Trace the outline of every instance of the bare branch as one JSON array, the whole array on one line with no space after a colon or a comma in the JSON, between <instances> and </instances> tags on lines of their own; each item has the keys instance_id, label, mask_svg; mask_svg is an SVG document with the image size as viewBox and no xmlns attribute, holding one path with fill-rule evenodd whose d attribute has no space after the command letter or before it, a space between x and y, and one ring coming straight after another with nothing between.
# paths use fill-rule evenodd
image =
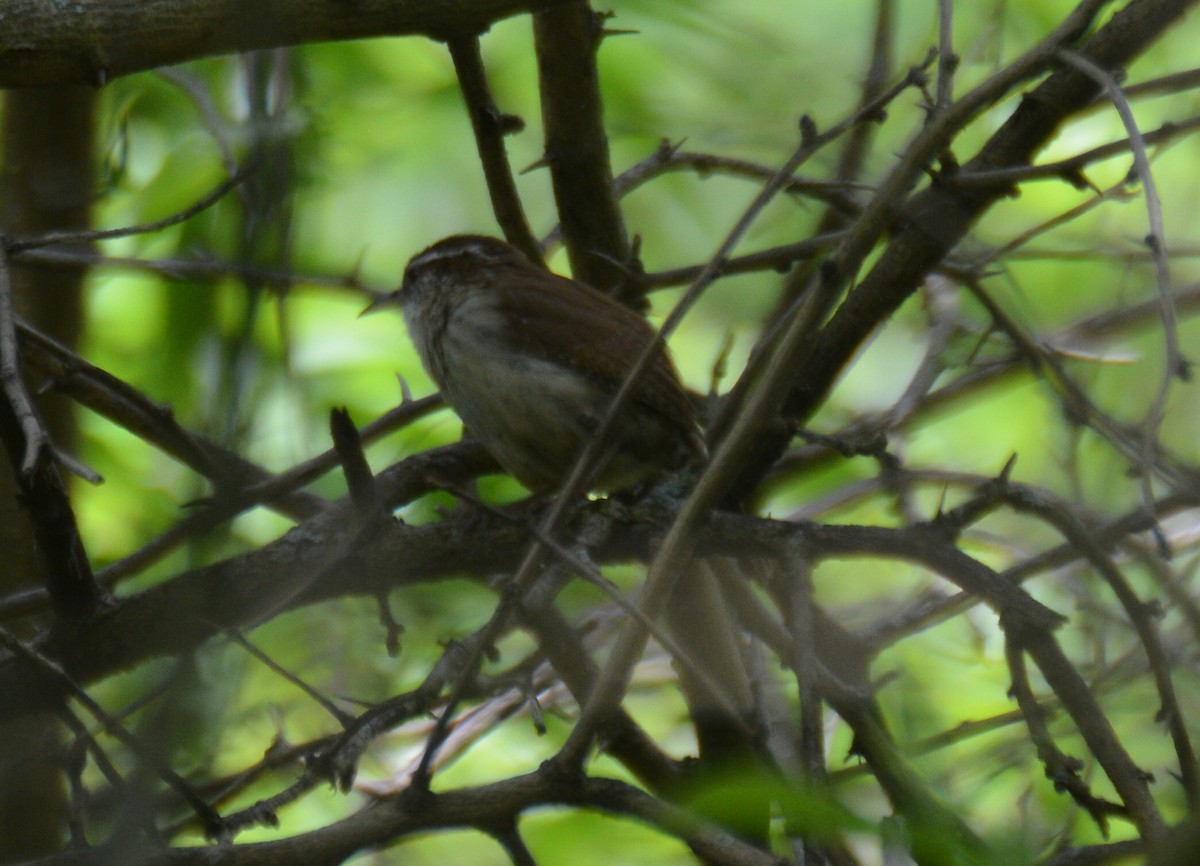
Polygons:
<instances>
[{"instance_id":1,"label":"bare branch","mask_svg":"<svg viewBox=\"0 0 1200 866\"><path fill-rule=\"evenodd\" d=\"M47 6L37 0L10 0L0 26L0 87L77 83L99 86L122 75L203 57L315 42L377 36L426 35L439 39L477 35L502 18L555 5L562 0L457 0L437 3L360 0L351 5L335 0L260 0L248 6L237 0L82 0L65 9Z\"/></svg>"},{"instance_id":2,"label":"bare branch","mask_svg":"<svg viewBox=\"0 0 1200 866\"><path fill-rule=\"evenodd\" d=\"M478 37L450 39L448 46L470 118L495 217L506 239L524 253L534 263L543 265L541 249L528 224L517 191L503 142L504 136L522 130L525 124L519 117L500 113L493 100L488 85Z\"/></svg>"},{"instance_id":3,"label":"bare branch","mask_svg":"<svg viewBox=\"0 0 1200 866\"><path fill-rule=\"evenodd\" d=\"M64 484L58 472L56 452L29 393L21 369L8 256L0 249L0 420L0 434L16 483L32 521L34 538L45 573L46 588L54 605L59 625L65 626L94 614L106 600L106 595L95 580Z\"/></svg>"},{"instance_id":4,"label":"bare branch","mask_svg":"<svg viewBox=\"0 0 1200 866\"><path fill-rule=\"evenodd\" d=\"M254 169L246 169L221 182L211 191L191 205L165 218L146 223L110 229L53 232L27 238L11 238L6 241L6 249L10 255L47 246L73 244L122 237L157 231L183 222L211 207L244 182Z\"/></svg>"},{"instance_id":5,"label":"bare branch","mask_svg":"<svg viewBox=\"0 0 1200 866\"><path fill-rule=\"evenodd\" d=\"M584 0L575 0L533 16L545 137L545 160L550 169L560 218L574 277L596 289L625 297L625 285L634 270L631 247L615 193L603 117L596 57L602 39L601 19Z\"/></svg>"}]
</instances>

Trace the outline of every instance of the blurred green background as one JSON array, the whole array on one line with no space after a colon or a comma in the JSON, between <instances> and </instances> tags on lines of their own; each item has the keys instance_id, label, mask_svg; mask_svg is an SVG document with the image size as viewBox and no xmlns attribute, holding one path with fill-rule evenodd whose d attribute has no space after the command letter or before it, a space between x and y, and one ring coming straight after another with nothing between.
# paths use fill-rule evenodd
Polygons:
<instances>
[{"instance_id":1,"label":"blurred green background","mask_svg":"<svg viewBox=\"0 0 1200 866\"><path fill-rule=\"evenodd\" d=\"M173 407L179 419L276 472L328 447L327 411L343 404L361 425L400 401L399 374L418 397L432 391L395 315L357 319L369 296L335 282L349 275L370 290L392 290L411 254L448 233L496 230L449 55L443 46L417 37L307 46L273 58L288 95L269 108L269 129L247 100L247 66L228 57L120 79L104 88L103 154L109 179L95 210L97 226L119 226L163 217L188 205L226 177L226 157L264 141L291 166L286 195L272 205L275 236L246 251L244 210L233 197L178 227L103 244L110 256L252 262L298 275L291 285L251 290L234 274L180 280L120 266L96 267L89 280L84 357ZM825 128L852 111L868 61L877 4L615 0L609 26L637 31L605 40L599 58L615 172L651 155L664 138L701 151L779 166L796 146L801 114ZM1015 475L1109 516L1134 506L1140 492L1123 459L1095 436L1066 422L1057 397L1046 384L1020 371L906 427L891 443L909 467L992 475L1016 452ZM416 684L445 641L480 625L494 597L472 582L453 581L396 593L392 603L407 629L401 656L388 658L373 602L353 598L281 615L252 634L264 650L330 694L375 700ZM1135 198L1108 204L1030 243L1033 253L997 262L986 287L1024 327L1041 336L1095 311L1154 296L1153 268L1138 252L1147 229L1145 204ZM1008 725L915 759L935 790L1019 862L1046 850L1062 827L1073 827L1076 842L1098 841L1099 832L1044 780L1021 726ZM1014 709L994 616L980 609L902 642L883 656L874 673L897 673L880 697L903 744ZM203 699L173 711L194 716L188 759L219 774L255 762L281 725L292 742L333 730L334 723L300 693L234 647L216 642L184 665ZM88 551L101 567L169 528L206 488L191 472L104 420L83 412L84 460L105 475L102 487L76 482L73 493ZM703 262L758 190L747 180L682 171L657 178L622 201L630 231L640 236L647 271ZM770 272L721 280L670 340L687 383L706 392L723 345L732 340L724 389L734 381L779 291L781 275ZM1120 676L1133 639L1123 628L1064 631L1069 652L1093 674L1113 670L1105 705L1140 763L1160 776L1159 795L1182 811L1169 778L1170 745L1152 718L1153 695L1134 658ZM925 353L928 314L914 299L870 343L810 426L825 433L896 402ZM586 864L690 862L681 845L633 822L557 809L532 816L521 826L538 861ZM1046 34L1075 3L1039 0L954 4L960 95ZM1132 423L1141 417L1161 377L1163 336L1151 324L1067 365L1101 407ZM542 143L531 27L520 17L499 23L482 41L498 107L525 118L526 130L506 140L517 169L536 164ZM864 624L940 581L895 563L824 563L814 576L820 601L852 626ZM518 713L437 779L445 787L528 771L552 753L568 725L552 716L544 739ZM1093 197L1093 192L1043 180L993 209L960 251L968 260ZM1185 138L1154 154L1171 248L1197 252L1198 142ZM289 523L259 508L122 586L126 592L278 537ZM763 508L780 517L878 474L874 461L842 458L778 484ZM358 857L354 863L507 863L500 846L478 834L453 832ZM1045 528L1002 512L979 525L964 542L969 552L1000 568L1057 541ZM823 208L809 199L781 197L757 220L738 253L803 239L812 233ZM891 106L874 142L865 181L877 180L925 120L919 94L909 90ZM897 3L893 81L937 43L936 4ZM853 814L875 821L888 810L873 784L846 759L849 732L829 718L830 766L849 768L838 794ZM648 675L630 703L650 731L688 752L684 707ZM375 468L459 436L460 422L444 410L370 448ZM943 351L948 374L1000 351L982 308L963 295L959 314L966 325ZM1115 111L1104 106L1063 130L1043 158L1061 158L1124 136ZM1189 66L1200 32L1194 16L1128 71L1131 83ZM807 515L817 520L897 525L903 520L891 498L876 491ZM1077 569L1035 582L1038 595L1069 614L1091 594L1112 605L1093 575ZM1195 462L1196 388L1175 386L1162 433L1165 442ZM320 825L363 801L322 790L281 814L285 834ZM540 236L556 224L548 173L537 168L517 178L530 221ZM1188 92L1136 103L1143 129L1196 114L1198 97ZM1017 95L985 112L954 145L963 163L1015 108ZM112 705L127 702L166 670L164 662L107 682L100 691ZM382 777L416 747L416 733L374 748L360 776ZM928 516L966 494L933 482L914 491L914 503ZM1101 190L1122 181L1131 163L1126 155L1089 168L1088 176ZM827 177L837 157L834 145L800 170L806 177ZM1198 712L1194 666L1179 670L1188 710ZM431 496L401 514L407 521L437 519ZM1194 258L1173 259L1176 285L1196 279ZM597 594L582 589L568 594L577 614L598 603ZM510 480L487 479L485 493L509 498L518 490ZM659 322L679 293L655 292L653 319ZM336 472L316 485L324 495L342 495ZM1195 553L1182 546L1177 567L1190 573ZM278 788L279 776L247 795L246 802ZM1180 329L1186 352L1197 328L1185 319ZM1146 575L1130 571L1147 595L1157 594ZM873 832L861 831L864 851L879 846ZM632 587L636 568L616 575ZM603 758L596 770L620 772Z\"/></svg>"}]
</instances>

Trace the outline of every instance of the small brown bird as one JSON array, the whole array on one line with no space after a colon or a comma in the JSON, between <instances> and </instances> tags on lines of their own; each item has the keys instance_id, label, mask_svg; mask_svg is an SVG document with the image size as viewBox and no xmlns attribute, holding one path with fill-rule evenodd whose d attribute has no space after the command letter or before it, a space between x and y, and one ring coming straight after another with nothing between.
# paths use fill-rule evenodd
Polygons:
<instances>
[{"instance_id":1,"label":"small brown bird","mask_svg":"<svg viewBox=\"0 0 1200 866\"><path fill-rule=\"evenodd\" d=\"M396 304L402 307L411 338L428 373L471 432L508 472L534 491L552 490L562 483L655 333L641 316L616 301L580 283L543 270L506 242L485 236L463 235L443 239L411 258L398 291L379 298L365 312ZM667 628L692 663L680 672L680 683L695 722L701 754L722 768L741 769L757 766L754 698L741 657L740 638L725 608L713 562L701 558L675 594L665 616ZM659 346L640 375L607 436L589 486L593 490L615 491L655 478L705 456L692 407L665 349ZM758 808L752 835L762 835L769 811Z\"/></svg>"},{"instance_id":2,"label":"small brown bird","mask_svg":"<svg viewBox=\"0 0 1200 866\"><path fill-rule=\"evenodd\" d=\"M363 312L399 304L423 365L469 430L513 476L535 491L551 490L562 482L605 414L612 399L656 333L641 316L601 292L533 265L517 248L497 238L463 234L441 240L410 259L400 289L377 300ZM692 406L665 349L659 349L641 375L608 434L589 487L610 492L658 477L704 456Z\"/></svg>"}]
</instances>

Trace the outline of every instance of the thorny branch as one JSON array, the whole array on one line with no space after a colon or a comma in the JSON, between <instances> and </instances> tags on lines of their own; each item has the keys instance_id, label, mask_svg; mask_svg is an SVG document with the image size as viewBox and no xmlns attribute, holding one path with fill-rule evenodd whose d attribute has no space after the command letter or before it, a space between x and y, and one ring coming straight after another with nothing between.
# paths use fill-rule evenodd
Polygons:
<instances>
[{"instance_id":1,"label":"thorny branch","mask_svg":"<svg viewBox=\"0 0 1200 866\"><path fill-rule=\"evenodd\" d=\"M774 855L679 805L691 771L659 745L623 706L649 634L670 645L655 621L687 557L708 552L756 561L727 593L753 652L784 667L799 698L802 781L839 806L845 780L870 773L912 835L909 852L918 863L943 862L937 845L951 839L967 859L988 856L982 837L939 794L886 723L888 680L870 682L867 667L881 652L984 603L995 615L974 620L1002 633L1016 711L921 740L925 749L1021 719L1047 775L1103 826L1115 815L1129 820L1140 839L1094 849L1097 856L1155 843L1165 834L1164 807L1120 729L1104 714L1118 663L1088 664L1067 656L1062 616L1022 581L1037 574L1053 585L1084 565L1103 578L1129 623L1130 643L1120 659L1155 685L1189 805L1200 799L1200 776L1173 667L1200 621L1186 576L1164 558L1168 534L1177 555L1197 545L1182 528L1171 536L1162 521L1195 517L1199 473L1193 456L1162 443L1167 383L1139 430L1099 406L1067 361L1070 344L1134 332L1160 312L1169 374L1185 371L1175 327L1200 309L1200 291L1167 280L1171 257L1145 148L1200 128L1194 117L1139 133L1125 101L1135 94L1195 86L1195 70L1120 89L1115 70L1142 52L1188 3L1136 0L1091 33L1101 2L1082 2L1048 38L964 94L950 3L941 3L935 88L924 79L935 55L886 88L897 8L882 0L861 106L826 131L804 122L799 146L779 168L665 145L614 181L603 136L594 54L603 29L585 3L537 14L547 148L575 275L638 292L688 282L690 288L663 327L663 340L707 287L727 274L788 270L778 311L725 407L713 463L690 494L669 487L621 502L581 502L570 481L556 501L462 510L421 525L368 520L361 507L303 490L339 460L332 450L274 474L192 432L140 390L36 334L0 308L0 357L8 405L27 404L15 368L109 418L210 481L216 493L195 513L97 574L101 585L142 570L181 543L263 503L296 522L287 535L254 549L178 573L81 620L65 642L45 631L24 642L0 632L0 715L13 718L71 694L101 726L93 733L70 712L64 716L114 792L123 791L122 771L96 738L107 732L136 754L145 746L87 692L94 683L150 658L191 653L212 637L229 636L336 720L343 732L278 750L225 782L229 792L284 762L305 761L256 803L220 817L220 796L151 761L174 801L184 799L209 833L227 839L247 824L264 823L328 778L348 786L365 751L402 722L438 711L421 763L372 804L325 828L251 846L157 850L169 862L256 862L254 856L280 856L294 863L331 862L432 829L469 826L498 840L514 863L535 862L517 820L536 806L563 804L634 816L680 839L707 863L774 864ZM1084 187L1089 164L1132 151L1147 200L1158 297L1087 318L1047 339L994 299L985 270L1028 242L1130 191L1125 183L979 257L957 251L973 220L1023 183L1049 177ZM422 676L355 716L240 634L285 611L357 594L382 599L392 590L463 575L501 590L481 623L423 665ZM1038 377L1142 471L1142 504L1108 520L1042 487L1012 481L1012 462L993 480L953 469L906 467L903 445L930 418L1021 372ZM616 198L670 170L747 177L763 186L705 262L641 275ZM979 327L954 297L935 314L923 366L895 405L792 444L796 422L829 426L816 412L844 367L896 307L933 273L930 298L965 287L989 321ZM545 729L537 696L561 678L582 707L557 761L489 786L427 790L453 727L477 708L482 732L524 705ZM505 125L487 93L475 34L443 32L456 62L498 217L512 241L537 254L499 139ZM189 209L146 226L6 241L8 254L73 267L94 264L291 283L293 276L205 261L104 259L46 249L68 241L117 237L178 224L216 202L241 180L235 175ZM471 443L422 452L371 476L355 442L350 450L375 505L398 508L431 491L455 489L496 465ZM822 595L826 562L861 562L860 578L906 563L945 589L916 594L847 630ZM786 482L858 456L870 457L870 475L788 515L761 518L718 508L752 492L765 502ZM1094 110L1102 89L1124 117L1130 137L1054 162L1034 164L1036 150L1071 114ZM914 86L929 97L925 124L878 182L864 181L864 168L884 107ZM823 202L819 231L751 253L732 255L768 201L782 192ZM996 546L1010 562L1003 570L970 548L1009 512L1057 529L1062 543ZM1045 76L975 157L959 168L952 152L958 134L1016 87ZM1140 546L1139 554L1182 615L1184 626L1166 625L1119 555ZM557 593L575 575L608 593L592 610L605 627L567 617ZM822 737L835 718L849 729L863 770L830 774ZM419 421L439 403L406 399L402 406L361 430L363 441ZM653 561L635 606L596 566ZM894 524L807 523L858 502L896 509ZM593 776L584 762L594 744L620 761L647 790ZM797 177L797 167L835 140L846 142L832 181ZM0 599L0 616L16 622L59 602L52 591ZM850 846L789 830L810 857L853 864ZM17 465L46 460L33 413L19 415L33 445ZM1078 760L1061 751L1058 712L1082 738ZM966 337L986 356L957 366L944 359ZM97 847L41 862L101 862L116 850ZM1094 761L1116 793L1096 794L1084 773ZM535 640L512 660L504 643L523 627ZM777 800L789 804L803 786L782 778ZM1092 607L1070 612L1069 629L1104 606L1090 597ZM930 486L942 489L933 511L922 515ZM1162 545L1139 545L1146 531L1159 531ZM1174 491L1158 496L1153 480L1167 479ZM570 96L587 90L578 116ZM332 283L359 288L357 274ZM1031 660L1046 685L1030 681Z\"/></svg>"}]
</instances>

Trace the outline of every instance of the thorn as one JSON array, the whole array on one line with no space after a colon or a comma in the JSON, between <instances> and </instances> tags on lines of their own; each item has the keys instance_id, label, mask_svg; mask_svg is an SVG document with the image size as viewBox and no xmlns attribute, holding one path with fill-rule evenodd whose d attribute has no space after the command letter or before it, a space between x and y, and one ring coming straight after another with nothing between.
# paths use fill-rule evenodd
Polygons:
<instances>
[{"instance_id":1,"label":"thorn","mask_svg":"<svg viewBox=\"0 0 1200 866\"><path fill-rule=\"evenodd\" d=\"M357 285L361 278L361 273L363 265L368 249L365 244L360 250L350 270L348 279L354 280L350 285Z\"/></svg>"},{"instance_id":2,"label":"thorn","mask_svg":"<svg viewBox=\"0 0 1200 866\"><path fill-rule=\"evenodd\" d=\"M406 378L401 373L396 373L396 377L400 388L402 399L401 406L412 403L414 398Z\"/></svg>"},{"instance_id":3,"label":"thorn","mask_svg":"<svg viewBox=\"0 0 1200 866\"><path fill-rule=\"evenodd\" d=\"M531 687L527 694L527 701L535 732L540 736L544 736L548 729L545 720L542 708L535 691Z\"/></svg>"},{"instance_id":4,"label":"thorn","mask_svg":"<svg viewBox=\"0 0 1200 866\"><path fill-rule=\"evenodd\" d=\"M544 155L520 171L519 175L525 175L537 170L549 167L549 155Z\"/></svg>"},{"instance_id":5,"label":"thorn","mask_svg":"<svg viewBox=\"0 0 1200 866\"><path fill-rule=\"evenodd\" d=\"M524 131L526 125L524 120L518 115L501 112L493 108L488 113L489 118L499 133L503 136L507 136L519 133Z\"/></svg>"},{"instance_id":6,"label":"thorn","mask_svg":"<svg viewBox=\"0 0 1200 866\"><path fill-rule=\"evenodd\" d=\"M802 138L802 143L806 145L811 146L818 135L818 129L816 123L808 114L804 114L799 121L799 126Z\"/></svg>"},{"instance_id":7,"label":"thorn","mask_svg":"<svg viewBox=\"0 0 1200 866\"><path fill-rule=\"evenodd\" d=\"M710 398L715 400L719 392L719 385L726 377L729 359L734 343L734 336L732 330L726 330L724 338L713 363L710 374Z\"/></svg>"},{"instance_id":8,"label":"thorn","mask_svg":"<svg viewBox=\"0 0 1200 866\"><path fill-rule=\"evenodd\" d=\"M941 519L945 514L945 506L948 493L948 485L943 485L943 486L940 492L935 514L935 519Z\"/></svg>"},{"instance_id":9,"label":"thorn","mask_svg":"<svg viewBox=\"0 0 1200 866\"><path fill-rule=\"evenodd\" d=\"M1102 195L1102 191L1090 180L1082 169L1072 168L1061 173L1060 178L1068 183L1074 188L1080 190L1089 189L1098 195Z\"/></svg>"},{"instance_id":10,"label":"thorn","mask_svg":"<svg viewBox=\"0 0 1200 866\"><path fill-rule=\"evenodd\" d=\"M1156 521L1150 528L1150 533L1155 543L1156 550L1161 559L1165 561L1171 561L1173 558L1173 550L1161 527Z\"/></svg>"},{"instance_id":11,"label":"thorn","mask_svg":"<svg viewBox=\"0 0 1200 866\"><path fill-rule=\"evenodd\" d=\"M1000 483L1005 484L1009 482L1011 474L1017 460L1018 455L1015 451L1009 457L999 474L997 479Z\"/></svg>"},{"instance_id":12,"label":"thorn","mask_svg":"<svg viewBox=\"0 0 1200 866\"><path fill-rule=\"evenodd\" d=\"M57 448L52 446L52 453L57 463L65 469L73 474L94 485L101 484L105 481L102 475L76 458Z\"/></svg>"},{"instance_id":13,"label":"thorn","mask_svg":"<svg viewBox=\"0 0 1200 866\"><path fill-rule=\"evenodd\" d=\"M656 158L664 162L676 154L687 140L686 136L673 144L669 138L665 137L661 139L655 154Z\"/></svg>"}]
</instances>

